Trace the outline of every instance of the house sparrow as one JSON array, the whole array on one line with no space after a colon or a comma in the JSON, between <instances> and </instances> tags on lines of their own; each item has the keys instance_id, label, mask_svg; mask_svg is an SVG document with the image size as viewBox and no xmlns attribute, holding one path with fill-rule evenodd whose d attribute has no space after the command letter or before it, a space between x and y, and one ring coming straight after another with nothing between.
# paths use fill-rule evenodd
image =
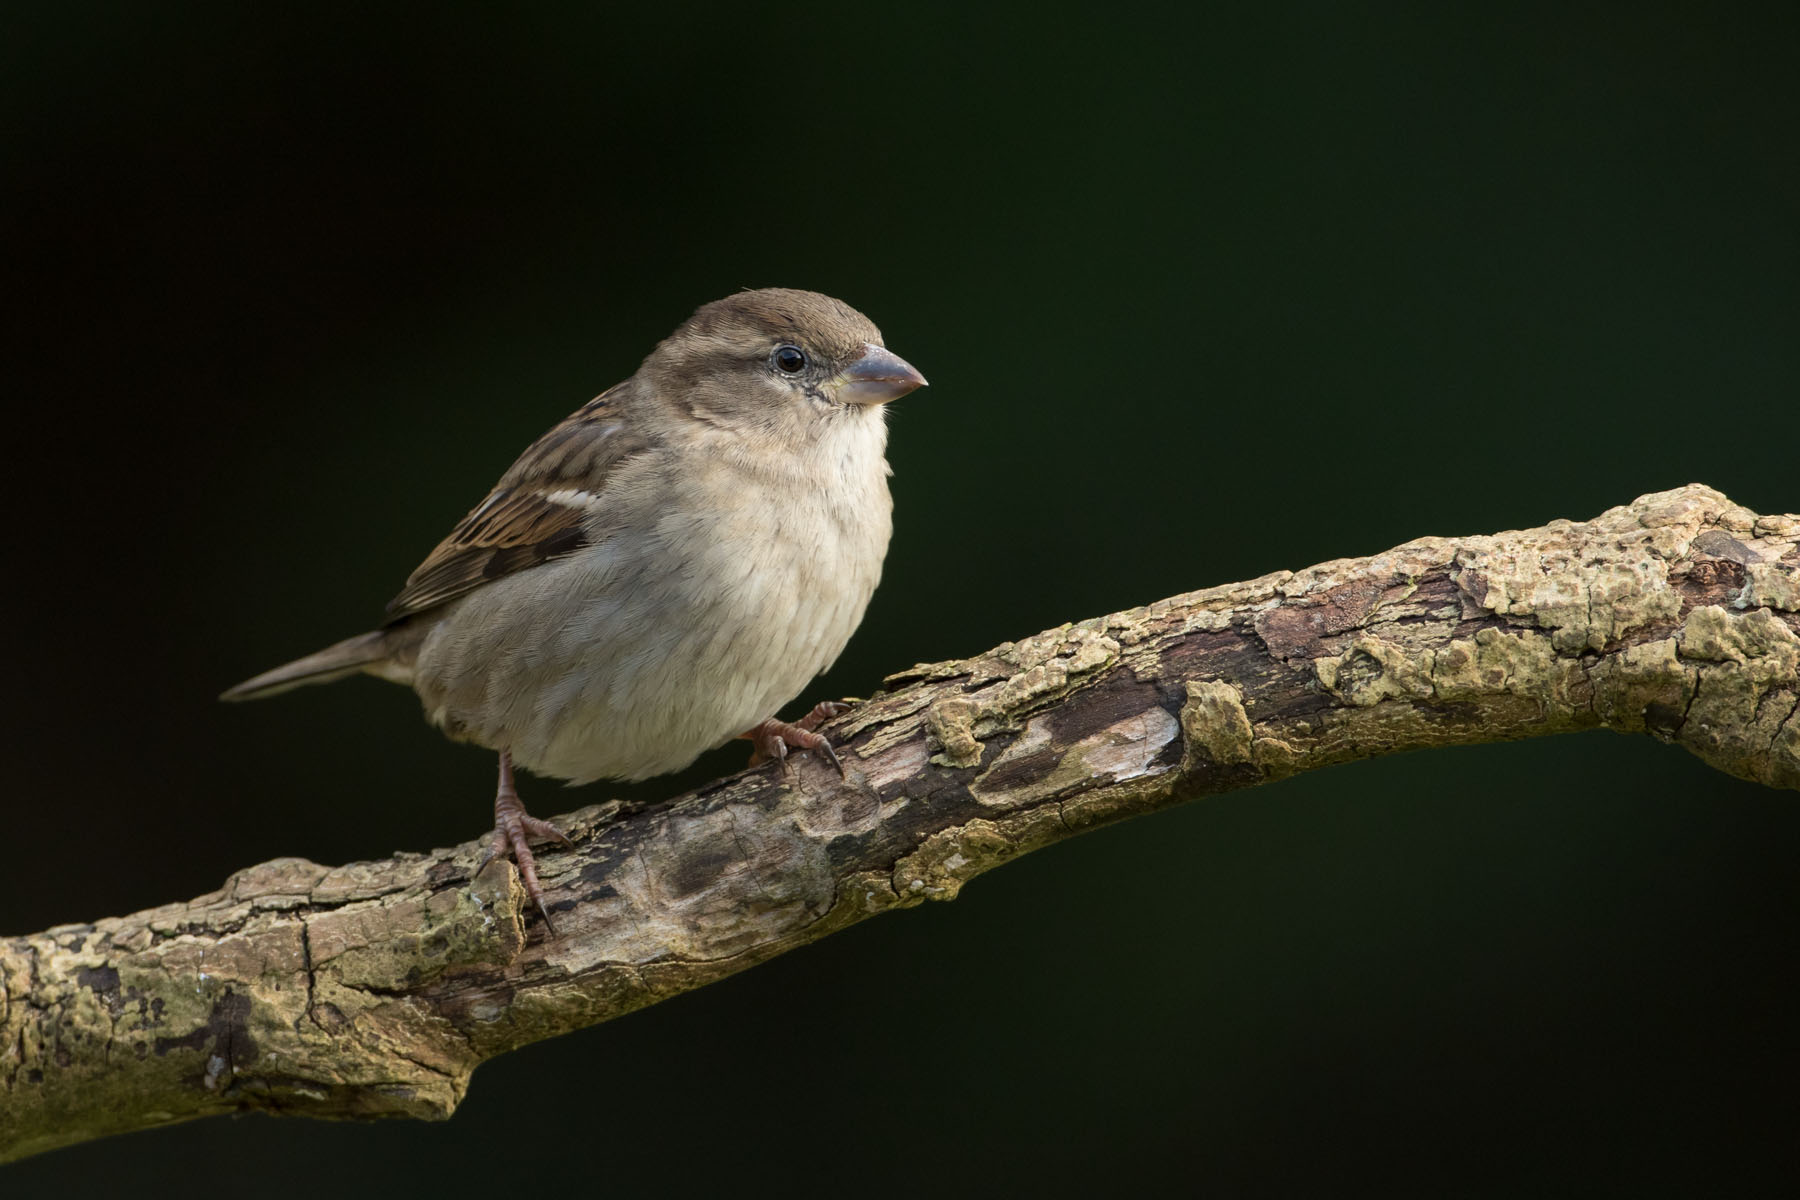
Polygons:
<instances>
[{"instance_id":1,"label":"house sparrow","mask_svg":"<svg viewBox=\"0 0 1800 1200\"><path fill-rule=\"evenodd\" d=\"M703 306L645 359L636 374L589 402L536 441L410 576L380 626L226 690L225 700L245 700L364 672L414 687L429 719L449 736L498 751L499 780L488 856L511 854L526 891L550 924L528 839L569 839L552 824L527 815L514 786L512 766L580 784L603 778L636 780L677 770L734 736L751 739L759 758L785 758L789 746L837 757L815 727L838 706L821 705L797 723L773 715L834 661L859 623L878 581L892 526L883 405L927 383L915 369L883 347L881 334L866 317L834 298L797 289L749 291Z\"/></svg>"}]
</instances>

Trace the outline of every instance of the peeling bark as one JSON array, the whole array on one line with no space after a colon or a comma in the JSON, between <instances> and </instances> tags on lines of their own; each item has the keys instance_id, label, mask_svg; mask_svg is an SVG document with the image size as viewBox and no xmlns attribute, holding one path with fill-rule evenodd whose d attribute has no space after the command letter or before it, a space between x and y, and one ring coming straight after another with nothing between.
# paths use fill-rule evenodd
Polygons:
<instances>
[{"instance_id":1,"label":"peeling bark","mask_svg":"<svg viewBox=\"0 0 1800 1200\"><path fill-rule=\"evenodd\" d=\"M1022 853L1114 820L1352 759L1424 747L1494 741L1600 727L1678 742L1718 769L1774 787L1800 789L1800 516L1759 516L1698 485L1648 496L1589 521L1479 537L1421 539L1380 554L1202 591L1038 634L967 660L922 665L888 679L886 690L827 727L851 772L847 780L803 754L787 776L774 765L749 770L652 809L597 804L562 819L578 848L541 854L539 867L563 936L549 939L526 911L513 867L500 861L473 875L479 845L333 868L288 858L238 871L219 891L186 903L0 941L0 1160L135 1128L248 1109L321 1117L448 1117L479 1062L518 1046L598 1022L721 978L879 912L954 897L967 880Z\"/></svg>"}]
</instances>

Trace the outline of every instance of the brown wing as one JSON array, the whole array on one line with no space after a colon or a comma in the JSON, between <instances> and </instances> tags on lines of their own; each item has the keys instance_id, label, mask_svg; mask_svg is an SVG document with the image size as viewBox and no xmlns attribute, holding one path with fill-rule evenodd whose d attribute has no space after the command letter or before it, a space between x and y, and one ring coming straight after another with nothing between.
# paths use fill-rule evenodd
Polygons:
<instances>
[{"instance_id":1,"label":"brown wing","mask_svg":"<svg viewBox=\"0 0 1800 1200\"><path fill-rule=\"evenodd\" d=\"M445 603L491 581L577 551L588 544L586 520L596 511L606 478L618 464L644 450L648 442L628 430L620 412L621 385L601 395L542 436L510 468L483 502L466 515L413 573L385 611L390 624Z\"/></svg>"}]
</instances>

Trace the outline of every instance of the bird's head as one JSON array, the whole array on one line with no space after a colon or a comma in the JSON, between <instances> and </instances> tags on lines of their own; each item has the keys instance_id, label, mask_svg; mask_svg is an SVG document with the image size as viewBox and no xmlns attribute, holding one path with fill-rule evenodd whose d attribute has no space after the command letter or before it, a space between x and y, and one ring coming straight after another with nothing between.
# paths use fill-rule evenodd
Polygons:
<instances>
[{"instance_id":1,"label":"bird's head","mask_svg":"<svg viewBox=\"0 0 1800 1200\"><path fill-rule=\"evenodd\" d=\"M884 347L880 331L867 317L837 299L809 291L773 288L743 292L703 306L646 358L641 374L659 394L688 409L697 418L733 428L756 428L779 434L800 434L848 420L879 420L882 406L927 383L917 370Z\"/></svg>"}]
</instances>

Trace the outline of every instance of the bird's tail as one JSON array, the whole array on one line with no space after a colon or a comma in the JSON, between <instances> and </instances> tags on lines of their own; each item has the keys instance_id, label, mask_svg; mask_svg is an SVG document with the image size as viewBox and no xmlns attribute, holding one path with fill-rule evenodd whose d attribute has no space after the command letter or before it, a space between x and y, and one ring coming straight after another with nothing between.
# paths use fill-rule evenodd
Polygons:
<instances>
[{"instance_id":1,"label":"bird's tail","mask_svg":"<svg viewBox=\"0 0 1800 1200\"><path fill-rule=\"evenodd\" d=\"M260 674L223 692L219 698L228 702L263 698L301 686L330 682L364 671L392 678L396 677L390 661L391 649L387 630L377 630L344 640L312 654Z\"/></svg>"}]
</instances>

